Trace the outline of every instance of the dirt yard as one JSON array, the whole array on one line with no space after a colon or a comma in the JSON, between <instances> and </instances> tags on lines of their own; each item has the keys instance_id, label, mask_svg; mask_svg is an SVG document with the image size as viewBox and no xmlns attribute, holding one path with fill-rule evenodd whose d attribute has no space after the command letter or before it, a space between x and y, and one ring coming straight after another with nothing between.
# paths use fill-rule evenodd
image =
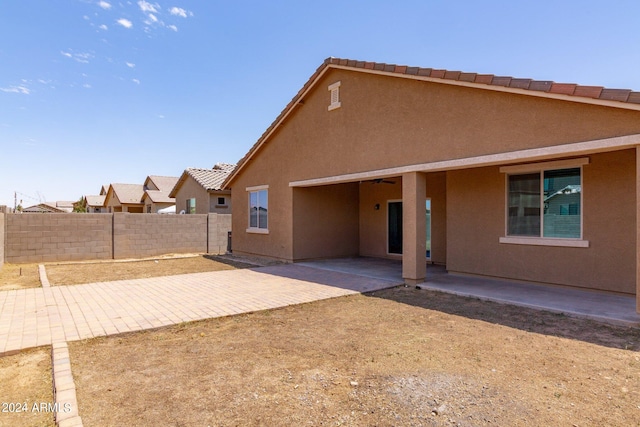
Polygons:
<instances>
[{"instance_id":1,"label":"dirt yard","mask_svg":"<svg viewBox=\"0 0 640 427\"><path fill-rule=\"evenodd\" d=\"M48 410L53 402L50 347L44 347L33 350L24 351L15 355L0 357L0 426L16 427L55 426L53 413Z\"/></svg>"},{"instance_id":2,"label":"dirt yard","mask_svg":"<svg viewBox=\"0 0 640 427\"><path fill-rule=\"evenodd\" d=\"M188 426L336 426L341 425L364 426L551 426L640 426L640 330L610 326L564 316L409 288L398 288L365 296L358 295L246 315L179 325L158 330L69 344L73 374L76 380L80 413L86 426L159 425Z\"/></svg>"},{"instance_id":3,"label":"dirt yard","mask_svg":"<svg viewBox=\"0 0 640 427\"><path fill-rule=\"evenodd\" d=\"M38 287L41 287L38 268L38 264L4 264L0 269L0 291Z\"/></svg>"},{"instance_id":4,"label":"dirt yard","mask_svg":"<svg viewBox=\"0 0 640 427\"><path fill-rule=\"evenodd\" d=\"M208 255L186 256L169 256L137 261L113 261L66 263L44 263L48 279L51 285L72 285L103 281L154 277L188 273L225 270L229 269L255 267L255 265L222 257ZM38 269L38 264L5 264L0 270L0 291L7 290L41 287Z\"/></svg>"}]
</instances>

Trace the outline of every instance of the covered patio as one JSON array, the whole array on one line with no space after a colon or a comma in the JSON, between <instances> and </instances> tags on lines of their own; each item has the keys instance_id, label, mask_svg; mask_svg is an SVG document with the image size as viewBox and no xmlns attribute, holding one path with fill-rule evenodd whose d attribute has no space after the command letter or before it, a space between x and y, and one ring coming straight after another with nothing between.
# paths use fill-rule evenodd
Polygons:
<instances>
[{"instance_id":1,"label":"covered patio","mask_svg":"<svg viewBox=\"0 0 640 427\"><path fill-rule=\"evenodd\" d=\"M428 265L426 282L416 285L418 289L444 292L462 296L538 309L601 321L635 327L640 327L640 315L636 313L636 301L634 296L587 290L520 281L515 281L475 276L449 274L443 266ZM402 276L402 261L369 257L352 257L309 261L296 263L315 268L352 274L377 279L396 281L400 285L404 283Z\"/></svg>"}]
</instances>

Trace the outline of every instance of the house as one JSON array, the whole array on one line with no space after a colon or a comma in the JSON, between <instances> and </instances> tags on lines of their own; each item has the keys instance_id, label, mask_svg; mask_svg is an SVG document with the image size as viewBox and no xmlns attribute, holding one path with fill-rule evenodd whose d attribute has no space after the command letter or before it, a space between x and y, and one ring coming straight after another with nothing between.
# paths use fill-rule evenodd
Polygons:
<instances>
[{"instance_id":1,"label":"house","mask_svg":"<svg viewBox=\"0 0 640 427\"><path fill-rule=\"evenodd\" d=\"M168 196L175 198L177 208L177 212L183 212L187 214L195 214L214 213L231 214L231 200L230 191L222 189L222 184L236 166L232 164L218 163L212 169L192 168L187 168L180 177Z\"/></svg>"},{"instance_id":2,"label":"house","mask_svg":"<svg viewBox=\"0 0 640 427\"><path fill-rule=\"evenodd\" d=\"M640 239L640 92L471 73L330 58L321 65L230 174L222 187L232 190L233 216L233 252L290 261L335 257L364 256L402 259L403 278L408 285L423 282L427 276L427 262L446 265L448 272L512 279L635 295L640 308L640 254L637 243Z\"/></svg>"},{"instance_id":3,"label":"house","mask_svg":"<svg viewBox=\"0 0 640 427\"><path fill-rule=\"evenodd\" d=\"M159 213L157 212L175 205L175 199L169 196L169 194L178 181L179 177L156 176L152 175L147 177L143 185L144 193L142 197L142 201L144 204L144 212L149 213Z\"/></svg>"},{"instance_id":4,"label":"house","mask_svg":"<svg viewBox=\"0 0 640 427\"><path fill-rule=\"evenodd\" d=\"M106 192L102 195L88 195L84 196L84 204L87 213L101 213L106 212L104 205L106 198Z\"/></svg>"},{"instance_id":5,"label":"house","mask_svg":"<svg viewBox=\"0 0 640 427\"><path fill-rule=\"evenodd\" d=\"M108 213L118 212L143 213L144 205L142 198L144 194L144 189L143 185L135 184L121 184L117 183L109 185L103 206L106 208Z\"/></svg>"},{"instance_id":6,"label":"house","mask_svg":"<svg viewBox=\"0 0 640 427\"><path fill-rule=\"evenodd\" d=\"M22 210L23 213L69 213L73 212L74 202L70 201L57 201L53 202L43 202L36 205L30 206Z\"/></svg>"}]
</instances>

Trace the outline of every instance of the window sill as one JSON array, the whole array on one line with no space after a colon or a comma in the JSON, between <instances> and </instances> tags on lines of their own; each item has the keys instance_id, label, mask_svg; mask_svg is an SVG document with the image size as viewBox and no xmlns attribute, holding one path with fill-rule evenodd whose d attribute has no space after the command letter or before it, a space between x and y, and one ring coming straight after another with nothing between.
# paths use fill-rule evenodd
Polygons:
<instances>
[{"instance_id":1,"label":"window sill","mask_svg":"<svg viewBox=\"0 0 640 427\"><path fill-rule=\"evenodd\" d=\"M519 237L500 237L499 242L506 244L516 244L523 245L544 246L567 247L574 247L589 248L589 240L574 239L554 238Z\"/></svg>"},{"instance_id":2,"label":"window sill","mask_svg":"<svg viewBox=\"0 0 640 427\"><path fill-rule=\"evenodd\" d=\"M269 230L268 229L254 228L247 228L246 231L247 233L260 234L269 234Z\"/></svg>"},{"instance_id":3,"label":"window sill","mask_svg":"<svg viewBox=\"0 0 640 427\"><path fill-rule=\"evenodd\" d=\"M228 205L215 205L215 208L220 209L228 209Z\"/></svg>"}]
</instances>

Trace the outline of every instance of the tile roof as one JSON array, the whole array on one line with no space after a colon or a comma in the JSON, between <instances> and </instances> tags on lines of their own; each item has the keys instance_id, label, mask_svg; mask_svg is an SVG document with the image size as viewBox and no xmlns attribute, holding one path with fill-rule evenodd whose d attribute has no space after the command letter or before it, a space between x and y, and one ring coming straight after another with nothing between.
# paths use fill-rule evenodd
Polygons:
<instances>
[{"instance_id":1,"label":"tile roof","mask_svg":"<svg viewBox=\"0 0 640 427\"><path fill-rule=\"evenodd\" d=\"M111 186L115 195L121 204L140 204L142 197L144 193L143 185L137 184L121 184L117 183L115 184L111 184Z\"/></svg>"},{"instance_id":2,"label":"tile roof","mask_svg":"<svg viewBox=\"0 0 640 427\"><path fill-rule=\"evenodd\" d=\"M215 170L221 170L230 172L234 170L236 166L235 164L220 163L216 163L213 168Z\"/></svg>"},{"instance_id":3,"label":"tile roof","mask_svg":"<svg viewBox=\"0 0 640 427\"><path fill-rule=\"evenodd\" d=\"M179 177L157 176L151 175L147 177L155 184L155 186L161 191L170 192L175 185L179 179Z\"/></svg>"},{"instance_id":4,"label":"tile roof","mask_svg":"<svg viewBox=\"0 0 640 427\"><path fill-rule=\"evenodd\" d=\"M171 198L168 191L156 190L145 190L145 196L149 198L153 203L175 203L175 198ZM144 200L144 195L143 198Z\"/></svg>"},{"instance_id":5,"label":"tile roof","mask_svg":"<svg viewBox=\"0 0 640 427\"><path fill-rule=\"evenodd\" d=\"M187 173L202 186L209 191L217 191L222 189L221 185L233 169L214 169L188 168L184 171Z\"/></svg>"},{"instance_id":6,"label":"tile roof","mask_svg":"<svg viewBox=\"0 0 640 427\"><path fill-rule=\"evenodd\" d=\"M621 108L627 105L631 108L640 109L640 92L627 89L612 89L599 86L584 86L571 83L558 83L551 81L541 81L525 78L519 78L450 70L371 62L329 57L321 64L279 115L238 163L236 167L222 185L223 188L227 186L279 124L300 101L326 70L332 68L352 69L360 71L410 77L423 78L433 81L440 80L444 83L461 82L458 84L469 84L474 86L506 90L520 91L525 94L527 90L532 94L564 95L584 100L616 101Z\"/></svg>"},{"instance_id":7,"label":"tile roof","mask_svg":"<svg viewBox=\"0 0 640 427\"><path fill-rule=\"evenodd\" d=\"M85 195L86 202L88 206L98 206L100 207L104 205L104 202L106 198L106 195L87 195L86 197Z\"/></svg>"}]
</instances>

